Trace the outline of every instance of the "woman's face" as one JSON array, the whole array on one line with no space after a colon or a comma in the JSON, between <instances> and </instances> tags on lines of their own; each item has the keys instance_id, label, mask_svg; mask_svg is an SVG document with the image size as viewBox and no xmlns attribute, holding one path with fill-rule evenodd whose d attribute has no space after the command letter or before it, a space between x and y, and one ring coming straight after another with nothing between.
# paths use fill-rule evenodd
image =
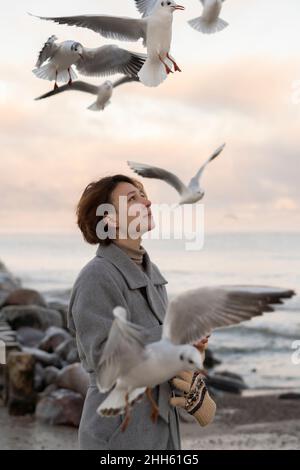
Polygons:
<instances>
[{"instance_id":1,"label":"woman's face","mask_svg":"<svg viewBox=\"0 0 300 470\"><path fill-rule=\"evenodd\" d=\"M117 185L111 196L112 202L115 208L117 217L116 224L118 231L118 235L123 235L123 237L138 238L143 234L155 228L155 225L151 210L151 202L147 197L143 189L144 188L137 188L134 184L123 182Z\"/></svg>"}]
</instances>

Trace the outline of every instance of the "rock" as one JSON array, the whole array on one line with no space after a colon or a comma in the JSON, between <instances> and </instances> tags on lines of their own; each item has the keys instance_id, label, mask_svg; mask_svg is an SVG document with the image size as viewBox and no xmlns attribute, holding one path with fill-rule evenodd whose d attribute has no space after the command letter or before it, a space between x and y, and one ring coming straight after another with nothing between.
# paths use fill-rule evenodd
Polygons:
<instances>
[{"instance_id":1,"label":"rock","mask_svg":"<svg viewBox=\"0 0 300 470\"><path fill-rule=\"evenodd\" d=\"M45 380L47 384L54 383L59 388L69 389L75 392L79 393L85 398L88 388L90 384L89 374L83 369L80 363L76 363L67 366L61 370L54 367L47 367L45 370Z\"/></svg>"},{"instance_id":2,"label":"rock","mask_svg":"<svg viewBox=\"0 0 300 470\"><path fill-rule=\"evenodd\" d=\"M61 328L53 327L51 327L47 329L46 334L41 342L40 341L39 348L41 349L48 352L54 352L59 345L65 341L71 339L71 335L65 330Z\"/></svg>"},{"instance_id":3,"label":"rock","mask_svg":"<svg viewBox=\"0 0 300 470\"><path fill-rule=\"evenodd\" d=\"M206 381L209 388L211 387L219 390L231 393L240 394L243 390L248 388L243 379L243 378L236 374L225 371L226 372L219 372L213 375L208 376Z\"/></svg>"},{"instance_id":4,"label":"rock","mask_svg":"<svg viewBox=\"0 0 300 470\"><path fill-rule=\"evenodd\" d=\"M44 332L35 328L29 327L22 327L17 330L17 339L19 343L23 346L32 347L37 347L40 343L43 338L44 338L45 334Z\"/></svg>"},{"instance_id":5,"label":"rock","mask_svg":"<svg viewBox=\"0 0 300 470\"><path fill-rule=\"evenodd\" d=\"M290 392L291 393L287 393L279 395L278 399L291 400L300 400L300 393Z\"/></svg>"},{"instance_id":6,"label":"rock","mask_svg":"<svg viewBox=\"0 0 300 470\"><path fill-rule=\"evenodd\" d=\"M62 361L60 357L55 353L51 353L51 354L36 348L32 348L24 347L22 351L33 356L38 363L45 365L43 366L48 366L52 365L58 367L62 367Z\"/></svg>"},{"instance_id":7,"label":"rock","mask_svg":"<svg viewBox=\"0 0 300 470\"><path fill-rule=\"evenodd\" d=\"M20 280L19 280L8 270L4 264L0 261L0 294L2 290L4 294L10 293L12 291L19 288L21 285Z\"/></svg>"},{"instance_id":8,"label":"rock","mask_svg":"<svg viewBox=\"0 0 300 470\"><path fill-rule=\"evenodd\" d=\"M74 338L70 338L72 339L67 340L62 343L56 348L55 353L57 354L64 360L70 364L73 363L80 362L78 354L76 341Z\"/></svg>"},{"instance_id":9,"label":"rock","mask_svg":"<svg viewBox=\"0 0 300 470\"><path fill-rule=\"evenodd\" d=\"M44 390L45 386L45 378L44 380L45 374L45 369L38 361L35 365L34 378L34 390L37 392L41 392Z\"/></svg>"},{"instance_id":10,"label":"rock","mask_svg":"<svg viewBox=\"0 0 300 470\"><path fill-rule=\"evenodd\" d=\"M6 344L7 345L12 343L16 343L17 336L15 331L14 331L9 328L5 329L1 329L0 327L0 340L1 342Z\"/></svg>"},{"instance_id":11,"label":"rock","mask_svg":"<svg viewBox=\"0 0 300 470\"><path fill-rule=\"evenodd\" d=\"M73 347L75 348L71 349L67 355L67 356L66 360L68 364L71 364L79 362L80 360L78 353L77 347Z\"/></svg>"},{"instance_id":12,"label":"rock","mask_svg":"<svg viewBox=\"0 0 300 470\"><path fill-rule=\"evenodd\" d=\"M34 328L45 330L51 326L61 327L62 325L61 315L55 310L37 306L8 306L1 309L0 314L0 319L4 319L6 321L10 324L12 328L16 330L22 327L28 326Z\"/></svg>"},{"instance_id":13,"label":"rock","mask_svg":"<svg viewBox=\"0 0 300 470\"><path fill-rule=\"evenodd\" d=\"M9 414L17 416L34 413L36 402L36 394L34 390L34 380L35 360L31 355L23 352L14 352L9 355L7 367L8 367L9 384L8 401L8 406Z\"/></svg>"},{"instance_id":14,"label":"rock","mask_svg":"<svg viewBox=\"0 0 300 470\"><path fill-rule=\"evenodd\" d=\"M243 377L238 374L227 371L220 371L222 372L218 372L218 375L241 383L246 389L247 387L243 378Z\"/></svg>"},{"instance_id":15,"label":"rock","mask_svg":"<svg viewBox=\"0 0 300 470\"><path fill-rule=\"evenodd\" d=\"M59 389L52 392L48 395L42 398L38 403L36 410L36 417L46 423L53 425L70 425L78 428L80 422L84 401L83 397L78 393L64 389Z\"/></svg>"},{"instance_id":16,"label":"rock","mask_svg":"<svg viewBox=\"0 0 300 470\"><path fill-rule=\"evenodd\" d=\"M204 367L209 369L214 367L217 365L222 364L220 363L222 362L215 358L211 350L209 349L208 348L205 352L205 356Z\"/></svg>"},{"instance_id":17,"label":"rock","mask_svg":"<svg viewBox=\"0 0 300 470\"><path fill-rule=\"evenodd\" d=\"M39 393L39 401L43 398L47 396L54 391L56 391L58 387L54 384L49 384L51 385L46 386L44 390L43 391Z\"/></svg>"},{"instance_id":18,"label":"rock","mask_svg":"<svg viewBox=\"0 0 300 470\"><path fill-rule=\"evenodd\" d=\"M5 306L14 305L23 305L21 306L30 305L35 305L43 307L48 307L46 302L40 293L34 290L21 288L13 291L8 295L4 304Z\"/></svg>"},{"instance_id":19,"label":"rock","mask_svg":"<svg viewBox=\"0 0 300 470\"><path fill-rule=\"evenodd\" d=\"M68 329L67 320L68 309L68 305L66 305L56 301L52 301L48 303L49 308L56 310L61 314L63 325L62 325L64 329Z\"/></svg>"},{"instance_id":20,"label":"rock","mask_svg":"<svg viewBox=\"0 0 300 470\"><path fill-rule=\"evenodd\" d=\"M7 298L9 294L7 291L0 290L0 310L3 305L4 305Z\"/></svg>"}]
</instances>

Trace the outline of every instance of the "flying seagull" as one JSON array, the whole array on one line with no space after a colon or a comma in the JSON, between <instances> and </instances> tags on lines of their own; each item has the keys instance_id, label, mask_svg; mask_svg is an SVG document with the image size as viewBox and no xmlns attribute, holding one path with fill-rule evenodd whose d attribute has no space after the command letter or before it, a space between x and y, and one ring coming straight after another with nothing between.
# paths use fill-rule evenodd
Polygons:
<instances>
[{"instance_id":1,"label":"flying seagull","mask_svg":"<svg viewBox=\"0 0 300 470\"><path fill-rule=\"evenodd\" d=\"M97 413L103 416L112 416L125 413L125 418L122 429L125 430L128 424L132 405L142 397L145 392L152 404L152 420L156 421L159 409L151 394L151 389L173 378L182 370L195 370L203 368L203 358L200 352L193 345L210 334L213 330L247 321L266 312L274 312L273 304L281 304L283 299L287 299L295 295L294 291L277 288L248 286L220 286L216 287L205 287L187 291L177 296L169 303L164 320L161 340L153 343L147 343L147 337L145 331L139 326L128 321L126 308L119 306L113 310L114 320L96 371L97 385L101 393L111 392L98 408Z\"/></svg>"},{"instance_id":2,"label":"flying seagull","mask_svg":"<svg viewBox=\"0 0 300 470\"><path fill-rule=\"evenodd\" d=\"M76 67L77 71L84 75L95 76L111 75L118 73L124 74L130 76L136 76L147 58L144 54L136 54L120 48L115 45L106 45L96 48L86 48L78 42L69 40L61 43L56 43L56 36L51 36L45 44L39 55L36 67L33 71L38 78L49 80L55 80L54 89L57 89L57 81L65 81L69 80L69 85L77 77L72 66Z\"/></svg>"},{"instance_id":3,"label":"flying seagull","mask_svg":"<svg viewBox=\"0 0 300 470\"><path fill-rule=\"evenodd\" d=\"M181 179L174 174L164 169L141 163L129 161L127 163L132 170L139 175L144 177L158 179L164 181L176 189L180 196L180 200L179 205L188 204L193 204L199 202L204 196L205 192L199 185L201 177L207 165L213 160L218 157L226 145L224 144L217 149L201 167L195 176L191 180L187 186L183 183Z\"/></svg>"},{"instance_id":4,"label":"flying seagull","mask_svg":"<svg viewBox=\"0 0 300 470\"><path fill-rule=\"evenodd\" d=\"M177 64L170 54L170 50L172 38L172 31L173 13L177 10L184 10L183 6L179 5L172 0L157 1L150 15L139 19L99 15L84 15L64 17L37 17L46 20L50 20L58 23L88 28L100 34L106 38L118 39L128 41L137 41L142 38L144 46L147 47L148 57L144 65L139 72L138 75L142 83L147 86L157 86L165 80L168 74L172 72L172 65L176 71L181 71Z\"/></svg>"},{"instance_id":5,"label":"flying seagull","mask_svg":"<svg viewBox=\"0 0 300 470\"><path fill-rule=\"evenodd\" d=\"M227 27L228 23L220 18L219 17L223 4L224 0L200 0L203 6L203 10L201 16L191 20L187 23L196 30L205 34L212 34L221 31Z\"/></svg>"},{"instance_id":6,"label":"flying seagull","mask_svg":"<svg viewBox=\"0 0 300 470\"><path fill-rule=\"evenodd\" d=\"M123 84L134 82L139 82L139 79L136 77L124 77L114 82L108 80L99 86L94 85L86 82L80 81L75 81L70 85L65 85L57 88L36 98L36 100L40 100L51 97L69 90L79 91L88 93L97 96L97 100L90 106L88 108L89 110L96 111L104 110L110 103L110 99L112 96L114 89Z\"/></svg>"}]
</instances>

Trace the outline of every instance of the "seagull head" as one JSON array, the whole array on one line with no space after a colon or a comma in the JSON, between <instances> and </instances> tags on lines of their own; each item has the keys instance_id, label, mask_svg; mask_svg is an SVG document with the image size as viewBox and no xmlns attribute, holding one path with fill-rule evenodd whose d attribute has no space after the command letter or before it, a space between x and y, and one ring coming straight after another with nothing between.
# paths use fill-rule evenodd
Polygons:
<instances>
[{"instance_id":1,"label":"seagull head","mask_svg":"<svg viewBox=\"0 0 300 470\"><path fill-rule=\"evenodd\" d=\"M201 190L200 190L196 192L198 199L198 201L197 202L203 199L205 195L205 192Z\"/></svg>"},{"instance_id":2,"label":"seagull head","mask_svg":"<svg viewBox=\"0 0 300 470\"><path fill-rule=\"evenodd\" d=\"M177 4L177 3L172 0L160 0L159 2L158 0L157 6L158 12L164 13L163 12L172 14L175 10L185 10L185 7Z\"/></svg>"},{"instance_id":3,"label":"seagull head","mask_svg":"<svg viewBox=\"0 0 300 470\"><path fill-rule=\"evenodd\" d=\"M76 54L78 54L82 59L83 55L83 46L78 42L73 42L73 44L71 46L71 51L75 53Z\"/></svg>"},{"instance_id":4,"label":"seagull head","mask_svg":"<svg viewBox=\"0 0 300 470\"><path fill-rule=\"evenodd\" d=\"M200 353L194 346L189 345L185 345L180 347L178 351L181 370L193 370L198 369L202 370L203 368L203 361L202 357Z\"/></svg>"}]
</instances>

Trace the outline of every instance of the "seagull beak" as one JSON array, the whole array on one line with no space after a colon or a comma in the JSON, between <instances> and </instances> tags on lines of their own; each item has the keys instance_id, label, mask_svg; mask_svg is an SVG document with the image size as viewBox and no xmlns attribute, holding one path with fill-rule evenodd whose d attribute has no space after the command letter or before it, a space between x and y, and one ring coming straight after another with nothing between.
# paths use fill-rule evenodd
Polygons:
<instances>
[{"instance_id":1,"label":"seagull beak","mask_svg":"<svg viewBox=\"0 0 300 470\"><path fill-rule=\"evenodd\" d=\"M173 10L185 10L185 7L180 5L175 4L173 8L175 9Z\"/></svg>"}]
</instances>

